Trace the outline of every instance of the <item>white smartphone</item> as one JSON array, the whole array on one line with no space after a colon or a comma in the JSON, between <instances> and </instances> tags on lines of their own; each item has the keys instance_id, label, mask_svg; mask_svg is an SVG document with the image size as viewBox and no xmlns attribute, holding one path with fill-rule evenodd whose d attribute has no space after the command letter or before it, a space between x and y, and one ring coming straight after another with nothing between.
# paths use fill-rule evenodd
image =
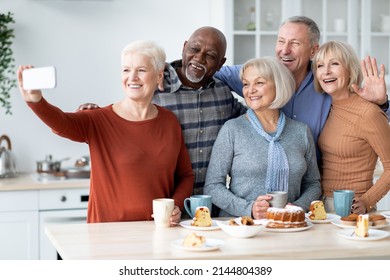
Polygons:
<instances>
[{"instance_id":1,"label":"white smartphone","mask_svg":"<svg viewBox=\"0 0 390 280\"><path fill-rule=\"evenodd\" d=\"M27 69L22 72L23 82L23 87L26 91L27 90L51 89L56 87L56 72L55 67L51 66L47 66L49 67L44 67Z\"/></svg>"}]
</instances>

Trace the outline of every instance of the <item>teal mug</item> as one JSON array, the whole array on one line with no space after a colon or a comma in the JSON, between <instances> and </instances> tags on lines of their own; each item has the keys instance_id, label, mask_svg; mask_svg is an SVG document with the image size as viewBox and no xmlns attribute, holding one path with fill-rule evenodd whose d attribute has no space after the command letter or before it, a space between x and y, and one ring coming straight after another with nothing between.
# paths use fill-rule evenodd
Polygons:
<instances>
[{"instance_id":1,"label":"teal mug","mask_svg":"<svg viewBox=\"0 0 390 280\"><path fill-rule=\"evenodd\" d=\"M348 216L351 212L352 203L354 196L354 191L350 190L337 190L333 192L334 200L334 206L336 214L342 217Z\"/></svg>"},{"instance_id":2,"label":"teal mug","mask_svg":"<svg viewBox=\"0 0 390 280\"><path fill-rule=\"evenodd\" d=\"M198 207L205 206L209 208L211 214L212 201L212 197L209 195L193 195L190 197L185 199L184 202L184 206L186 211L191 218L193 218L195 216L195 212Z\"/></svg>"}]
</instances>

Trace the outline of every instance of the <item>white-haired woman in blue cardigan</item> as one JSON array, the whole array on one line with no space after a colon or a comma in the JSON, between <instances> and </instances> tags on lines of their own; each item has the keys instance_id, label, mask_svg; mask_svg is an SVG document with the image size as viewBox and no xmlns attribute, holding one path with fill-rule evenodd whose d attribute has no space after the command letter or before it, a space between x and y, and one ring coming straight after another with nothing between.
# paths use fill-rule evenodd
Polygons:
<instances>
[{"instance_id":1,"label":"white-haired woman in blue cardigan","mask_svg":"<svg viewBox=\"0 0 390 280\"><path fill-rule=\"evenodd\" d=\"M265 194L270 191L288 191L288 202L301 207L307 211L312 201L320 198L321 194L320 177L316 157L315 146L311 133L306 124L287 118L279 108L283 107L293 95L295 87L295 82L291 72L273 56L248 60L240 70L240 77L243 82L243 92L246 104L249 108L246 114L225 123L220 131L213 148L206 178L204 193L212 196L212 202L221 209L220 216L251 216L256 219L264 218L267 210L270 206L268 201L273 198ZM227 188L227 176L231 178Z\"/></svg>"}]
</instances>

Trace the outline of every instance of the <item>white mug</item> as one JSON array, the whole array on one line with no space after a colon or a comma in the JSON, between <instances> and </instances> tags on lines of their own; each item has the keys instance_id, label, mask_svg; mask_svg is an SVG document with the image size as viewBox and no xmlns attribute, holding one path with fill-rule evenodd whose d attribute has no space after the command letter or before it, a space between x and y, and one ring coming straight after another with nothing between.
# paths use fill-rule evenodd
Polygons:
<instances>
[{"instance_id":1,"label":"white mug","mask_svg":"<svg viewBox=\"0 0 390 280\"><path fill-rule=\"evenodd\" d=\"M165 227L170 227L170 220L174 207L174 201L173 199L165 198L160 198L158 199L154 199L153 202L153 216L156 227L167 228Z\"/></svg>"},{"instance_id":2,"label":"white mug","mask_svg":"<svg viewBox=\"0 0 390 280\"><path fill-rule=\"evenodd\" d=\"M270 205L270 207L280 208L284 208L287 204L288 197L288 193L283 191L270 191L272 192L268 192L267 195L272 196L272 199L268 201Z\"/></svg>"}]
</instances>

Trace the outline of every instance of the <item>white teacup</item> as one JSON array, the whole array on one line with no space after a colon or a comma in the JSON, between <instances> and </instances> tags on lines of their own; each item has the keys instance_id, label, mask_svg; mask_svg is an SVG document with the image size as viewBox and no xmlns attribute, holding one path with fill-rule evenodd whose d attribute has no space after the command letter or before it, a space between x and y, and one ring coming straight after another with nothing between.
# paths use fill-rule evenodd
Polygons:
<instances>
[{"instance_id":1,"label":"white teacup","mask_svg":"<svg viewBox=\"0 0 390 280\"><path fill-rule=\"evenodd\" d=\"M161 227L163 228L170 227L170 220L174 207L174 201L173 199L165 198L160 198L158 199L154 199L153 202L153 216L156 227Z\"/></svg>"},{"instance_id":2,"label":"white teacup","mask_svg":"<svg viewBox=\"0 0 390 280\"><path fill-rule=\"evenodd\" d=\"M273 192L268 192L267 195L272 196L272 199L268 201L271 207L282 208L283 208L287 205L288 193L283 191L271 191Z\"/></svg>"}]
</instances>

